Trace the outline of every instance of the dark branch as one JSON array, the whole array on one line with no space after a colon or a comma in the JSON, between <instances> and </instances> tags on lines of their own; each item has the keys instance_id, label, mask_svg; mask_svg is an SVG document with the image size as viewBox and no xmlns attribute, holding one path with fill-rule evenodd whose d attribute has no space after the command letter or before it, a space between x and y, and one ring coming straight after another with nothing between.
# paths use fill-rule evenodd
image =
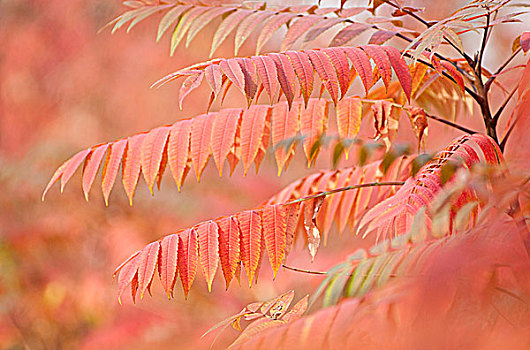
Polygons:
<instances>
[{"instance_id":1,"label":"dark branch","mask_svg":"<svg viewBox=\"0 0 530 350\"><path fill-rule=\"evenodd\" d=\"M435 120L439 122L447 125L452 127L469 134L474 134L479 132L467 128L463 126L452 122L447 120L433 115L429 115L428 113L425 113L428 118Z\"/></svg>"}]
</instances>

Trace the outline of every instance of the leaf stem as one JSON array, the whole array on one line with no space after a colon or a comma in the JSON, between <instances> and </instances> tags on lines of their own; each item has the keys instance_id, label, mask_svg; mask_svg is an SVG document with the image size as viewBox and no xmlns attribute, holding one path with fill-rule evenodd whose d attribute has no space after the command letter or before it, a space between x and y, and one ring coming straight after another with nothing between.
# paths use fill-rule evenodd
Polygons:
<instances>
[{"instance_id":1,"label":"leaf stem","mask_svg":"<svg viewBox=\"0 0 530 350\"><path fill-rule=\"evenodd\" d=\"M308 274L321 275L326 275L329 273L327 272L317 271L302 269L294 267L291 267L284 264L282 264L282 267L292 271L304 273Z\"/></svg>"},{"instance_id":2,"label":"leaf stem","mask_svg":"<svg viewBox=\"0 0 530 350\"><path fill-rule=\"evenodd\" d=\"M521 47L520 47L512 53L509 57L485 83L485 89L488 90L496 78L506 67L521 51Z\"/></svg>"},{"instance_id":3,"label":"leaf stem","mask_svg":"<svg viewBox=\"0 0 530 350\"><path fill-rule=\"evenodd\" d=\"M389 181L385 182L373 182L354 185L321 192L309 196L303 197L283 204L288 205L312 199L329 195L340 192L356 189L368 187L385 186L399 186L404 184L406 182L400 181Z\"/></svg>"}]
</instances>

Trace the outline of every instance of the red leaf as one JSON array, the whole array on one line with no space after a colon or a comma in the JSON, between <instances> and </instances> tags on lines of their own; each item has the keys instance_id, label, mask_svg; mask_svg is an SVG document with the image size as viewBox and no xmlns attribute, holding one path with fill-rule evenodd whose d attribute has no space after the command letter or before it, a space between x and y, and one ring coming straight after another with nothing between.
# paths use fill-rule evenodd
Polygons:
<instances>
[{"instance_id":1,"label":"red leaf","mask_svg":"<svg viewBox=\"0 0 530 350\"><path fill-rule=\"evenodd\" d=\"M128 144L126 150L125 158L123 159L122 170L122 183L129 200L130 205L132 206L132 200L137 185L141 167L141 148L146 134L139 134L128 138Z\"/></svg>"},{"instance_id":2,"label":"red leaf","mask_svg":"<svg viewBox=\"0 0 530 350\"><path fill-rule=\"evenodd\" d=\"M183 287L185 296L187 300L188 293L194 280L196 273L198 261L198 249L197 234L194 228L190 229L187 229L179 234L180 238L178 256L178 269Z\"/></svg>"},{"instance_id":3,"label":"red leaf","mask_svg":"<svg viewBox=\"0 0 530 350\"><path fill-rule=\"evenodd\" d=\"M278 86L278 78L276 66L272 58L267 56L255 56L251 58L252 62L256 64L258 74L265 89L265 90L269 96L270 102L272 105Z\"/></svg>"},{"instance_id":4,"label":"red leaf","mask_svg":"<svg viewBox=\"0 0 530 350\"><path fill-rule=\"evenodd\" d=\"M147 133L144 139L141 151L141 161L142 173L150 191L153 193L153 187L158 174L165 149L170 129L169 127L160 127L154 129Z\"/></svg>"},{"instance_id":5,"label":"red leaf","mask_svg":"<svg viewBox=\"0 0 530 350\"><path fill-rule=\"evenodd\" d=\"M219 252L218 227L216 223L210 220L196 226L196 230L198 235L200 263L207 283L209 292L211 292L211 286L217 270L219 261Z\"/></svg>"},{"instance_id":6,"label":"red leaf","mask_svg":"<svg viewBox=\"0 0 530 350\"><path fill-rule=\"evenodd\" d=\"M211 139L213 120L215 115L213 112L208 114L201 115L192 119L191 136L191 153L192 163L196 173L198 182L200 181L200 177L207 163L211 153Z\"/></svg>"},{"instance_id":7,"label":"red leaf","mask_svg":"<svg viewBox=\"0 0 530 350\"><path fill-rule=\"evenodd\" d=\"M457 84L460 88L463 94L465 91L465 85L464 80L462 76L458 71L450 62L444 61L440 61L440 65L444 67L449 75L455 80Z\"/></svg>"},{"instance_id":8,"label":"red leaf","mask_svg":"<svg viewBox=\"0 0 530 350\"><path fill-rule=\"evenodd\" d=\"M281 266L285 255L286 241L287 217L287 213L286 208L282 205L268 205L264 207L262 216L263 222L263 233L265 244L269 258L270 263L273 270L273 276L276 277L277 272Z\"/></svg>"},{"instance_id":9,"label":"red leaf","mask_svg":"<svg viewBox=\"0 0 530 350\"><path fill-rule=\"evenodd\" d=\"M329 57L323 52L314 50L307 51L307 53L324 86L325 86L330 95L332 100L336 105L338 98L338 82L337 73L331 62Z\"/></svg>"},{"instance_id":10,"label":"red leaf","mask_svg":"<svg viewBox=\"0 0 530 350\"><path fill-rule=\"evenodd\" d=\"M358 48L352 47L342 48L352 62L353 65L360 77L362 82L365 89L366 95L372 84L372 70L370 61L368 57L364 51Z\"/></svg>"},{"instance_id":11,"label":"red leaf","mask_svg":"<svg viewBox=\"0 0 530 350\"><path fill-rule=\"evenodd\" d=\"M159 267L159 271L161 283L169 298L173 295L173 291L177 276L177 265L179 245L179 234L173 234L165 237L160 243Z\"/></svg>"},{"instance_id":12,"label":"red leaf","mask_svg":"<svg viewBox=\"0 0 530 350\"><path fill-rule=\"evenodd\" d=\"M262 228L261 218L257 211L250 210L238 213L237 216L241 233L241 257L245 271L249 281L249 286L251 286L259 263L261 251Z\"/></svg>"},{"instance_id":13,"label":"red leaf","mask_svg":"<svg viewBox=\"0 0 530 350\"><path fill-rule=\"evenodd\" d=\"M259 105L255 105L244 111L242 118L241 131L241 158L244 168L244 174L246 174L252 163L255 159L261 144L264 132L266 120L270 112L270 108L267 106Z\"/></svg>"},{"instance_id":14,"label":"red leaf","mask_svg":"<svg viewBox=\"0 0 530 350\"><path fill-rule=\"evenodd\" d=\"M350 74L350 70L348 60L343 50L338 49L334 48L329 48L321 50L328 56L334 67L337 74L341 91L341 98L344 98L350 85L350 80L349 78Z\"/></svg>"},{"instance_id":15,"label":"red leaf","mask_svg":"<svg viewBox=\"0 0 530 350\"><path fill-rule=\"evenodd\" d=\"M284 53L290 58L292 65L299 80L301 90L306 106L311 95L313 87L313 67L309 58L307 54L303 52L292 51L288 51Z\"/></svg>"},{"instance_id":16,"label":"red leaf","mask_svg":"<svg viewBox=\"0 0 530 350\"><path fill-rule=\"evenodd\" d=\"M138 286L140 293L141 298L143 298L145 291L151 283L157 264L158 260L159 246L159 241L150 244L143 248L140 252L138 259Z\"/></svg>"},{"instance_id":17,"label":"red leaf","mask_svg":"<svg viewBox=\"0 0 530 350\"><path fill-rule=\"evenodd\" d=\"M177 185L179 191L180 191L184 177L185 177L188 161L190 157L190 144L192 121L190 120L183 120L172 125L170 132L168 147L168 161L174 180Z\"/></svg>"},{"instance_id":18,"label":"red leaf","mask_svg":"<svg viewBox=\"0 0 530 350\"><path fill-rule=\"evenodd\" d=\"M121 139L111 144L104 166L103 170L102 179L102 190L106 205L108 206L108 201L110 193L115 182L120 165L127 143L127 139Z\"/></svg>"},{"instance_id":19,"label":"red leaf","mask_svg":"<svg viewBox=\"0 0 530 350\"><path fill-rule=\"evenodd\" d=\"M296 74L292 65L287 55L274 53L269 55L274 61L276 65L278 79L280 83L281 88L286 98L290 109L295 95L295 91L296 87L295 83L296 79Z\"/></svg>"},{"instance_id":20,"label":"red leaf","mask_svg":"<svg viewBox=\"0 0 530 350\"><path fill-rule=\"evenodd\" d=\"M386 87L390 84L392 73L390 60L382 48L376 45L364 45L360 47L373 59Z\"/></svg>"},{"instance_id":21,"label":"red leaf","mask_svg":"<svg viewBox=\"0 0 530 350\"><path fill-rule=\"evenodd\" d=\"M241 67L238 62L238 59L229 59L227 60L222 60L219 65L223 72L232 83L234 83L237 88L245 95L245 80L243 72Z\"/></svg>"},{"instance_id":22,"label":"red leaf","mask_svg":"<svg viewBox=\"0 0 530 350\"><path fill-rule=\"evenodd\" d=\"M221 266L226 282L226 289L228 289L230 283L235 273L240 260L240 231L238 222L235 217L231 216L229 217L223 217L216 220L219 230L218 229L219 237L219 246Z\"/></svg>"},{"instance_id":23,"label":"red leaf","mask_svg":"<svg viewBox=\"0 0 530 350\"><path fill-rule=\"evenodd\" d=\"M401 56L401 54L398 50L393 47L388 46L384 46L383 48L390 61L396 75L408 99L410 103L410 101L412 90L412 78L408 66L405 61Z\"/></svg>"},{"instance_id":24,"label":"red leaf","mask_svg":"<svg viewBox=\"0 0 530 350\"><path fill-rule=\"evenodd\" d=\"M88 156L85 162L85 166L83 170L82 188L86 199L88 202L88 195L101 163L110 144L103 144L92 150L92 151Z\"/></svg>"}]
</instances>

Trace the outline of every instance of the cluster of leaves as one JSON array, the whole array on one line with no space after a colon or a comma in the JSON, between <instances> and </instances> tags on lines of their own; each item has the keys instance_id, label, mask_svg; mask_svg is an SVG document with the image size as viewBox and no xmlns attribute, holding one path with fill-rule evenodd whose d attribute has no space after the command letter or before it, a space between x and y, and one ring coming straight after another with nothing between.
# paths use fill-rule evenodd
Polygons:
<instances>
[{"instance_id":1,"label":"cluster of leaves","mask_svg":"<svg viewBox=\"0 0 530 350\"><path fill-rule=\"evenodd\" d=\"M171 297L179 274L186 298L200 265L209 289L220 264L228 288L234 276L239 279L241 268L245 270L250 286L256 278L266 251L275 277L299 232L303 232L311 258L315 257L323 233L325 243L334 221L340 233L348 226L363 237L375 233L375 241L384 240L369 251L358 251L346 262L332 269L314 297L324 292L324 305L331 305L343 297L362 297L377 286L385 286L394 276L404 276L417 268L422 274L429 265L418 262L435 256L442 250L469 244L469 240L451 238L463 230L469 236L478 237L483 233L475 228L478 216L492 215L492 206L484 200L484 192L464 181L479 165L503 166L501 148L528 105L529 62L518 86L494 115L490 112L488 92L496 78L520 51L528 52L528 33L523 33L511 57L495 74L482 69L482 59L490 28L498 24L513 22L520 13L500 14L510 1L475 1L438 23L427 22L417 15L419 9L401 6L390 1L374 1L371 7L351 7L323 8L312 6L269 8L266 3L228 4L190 1L170 3L128 2L133 8L114 20L114 31L129 23L129 30L142 20L161 11L167 11L158 27L158 40L172 25L171 54L185 37L187 46L206 25L221 16L222 21L213 38L210 57L231 32L235 31L235 56L257 27L263 23L257 42L256 55L251 57L219 58L186 67L164 77L152 86L158 87L182 77L179 104L205 80L211 91L207 111L219 96L222 103L232 84L247 98L247 109L233 108L205 114L81 151L63 164L52 177L44 193L60 179L62 188L83 163L83 189L86 199L99 169L103 163L102 189L106 203L121 165L123 185L131 203L141 172L151 192L160 181L168 164L179 191L186 175L193 166L198 179L212 156L221 176L226 159L232 173L240 160L246 174L253 162L258 169L272 138L279 173L288 165L294 153L296 140L303 138L303 149L309 165L315 160L328 128L328 106L333 102L339 136L333 155L335 165L343 152L347 154L358 132L363 114L372 114L376 140L381 139L389 151L398 130L402 111L407 113L418 142L418 151L427 132L429 117L465 132L411 176L413 161L399 152L364 166L314 173L294 182L261 206L203 222L176 232L148 245L134 254L116 269L120 296L130 285L133 299L149 290L157 270L167 295ZM291 313L283 313L294 297L291 291L267 302L251 304L219 325L239 327L240 319L255 320L240 336L234 346L253 344L268 347L295 343L317 348L337 339L332 333L347 330L353 339L357 335L345 321L352 320L351 311L364 308L360 298L289 324L291 314L299 316L307 306L307 299L296 305ZM462 106L469 107L466 94L479 104L489 138L446 119L430 115L425 110L434 108L455 119ZM338 25L347 25L332 38L331 47L289 51L300 36L308 43ZM509 122L504 141L499 141L496 130L498 118L517 89L519 93L516 118ZM481 48L474 59L467 55L459 35L479 29L484 32ZM384 3L396 8L391 17L374 16L363 25L348 18L365 11L374 12ZM265 44L284 25L288 28L280 53L259 54ZM411 16L427 27L422 33L404 29L400 16ZM351 39L370 28L377 30L367 45L347 46ZM437 52L443 42L452 46L463 60L448 59ZM347 95L357 75L364 87L366 98ZM381 45L394 36L410 44L403 50ZM520 215L514 197L510 197L509 217ZM272 106L255 105L264 90ZM252 338L264 329L278 336L266 338ZM524 225L510 231L528 233L524 221ZM315 88L315 76L321 81L320 89ZM376 24L384 24L392 28L382 29ZM509 200L502 199L504 210Z\"/></svg>"},{"instance_id":2,"label":"cluster of leaves","mask_svg":"<svg viewBox=\"0 0 530 350\"><path fill-rule=\"evenodd\" d=\"M294 297L294 291L292 290L279 296L263 302L254 302L249 304L238 313L218 323L203 334L203 337L217 328L224 327L219 331L218 335L226 328L231 325L235 329L243 333L232 343L230 347L235 346L240 343L267 329L292 322L300 318L306 312L308 305L308 294L300 300L288 311L290 305ZM243 331L241 327L241 319L251 322Z\"/></svg>"}]
</instances>

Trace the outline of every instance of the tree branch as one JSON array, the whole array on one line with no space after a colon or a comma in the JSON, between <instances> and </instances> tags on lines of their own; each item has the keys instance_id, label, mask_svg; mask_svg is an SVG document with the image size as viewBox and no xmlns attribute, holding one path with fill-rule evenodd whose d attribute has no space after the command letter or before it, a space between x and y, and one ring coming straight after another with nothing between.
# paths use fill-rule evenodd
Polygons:
<instances>
[{"instance_id":1,"label":"tree branch","mask_svg":"<svg viewBox=\"0 0 530 350\"><path fill-rule=\"evenodd\" d=\"M329 273L327 272L317 271L302 269L288 266L284 264L282 264L282 267L292 271L304 273L309 274L322 275L326 275Z\"/></svg>"},{"instance_id":2,"label":"tree branch","mask_svg":"<svg viewBox=\"0 0 530 350\"><path fill-rule=\"evenodd\" d=\"M492 118L497 122L500 117L506 106L509 102L517 90L518 88L518 86L516 86L510 93L507 97L503 103L498 109L497 111Z\"/></svg>"},{"instance_id":3,"label":"tree branch","mask_svg":"<svg viewBox=\"0 0 530 350\"><path fill-rule=\"evenodd\" d=\"M513 52L510 56L485 83L485 88L487 92L496 78L506 67L520 52L522 50L520 46L516 51Z\"/></svg>"},{"instance_id":4,"label":"tree branch","mask_svg":"<svg viewBox=\"0 0 530 350\"><path fill-rule=\"evenodd\" d=\"M439 117L425 113L427 117L434 120L452 127L469 134L475 134L479 132L467 128L463 126Z\"/></svg>"}]
</instances>

